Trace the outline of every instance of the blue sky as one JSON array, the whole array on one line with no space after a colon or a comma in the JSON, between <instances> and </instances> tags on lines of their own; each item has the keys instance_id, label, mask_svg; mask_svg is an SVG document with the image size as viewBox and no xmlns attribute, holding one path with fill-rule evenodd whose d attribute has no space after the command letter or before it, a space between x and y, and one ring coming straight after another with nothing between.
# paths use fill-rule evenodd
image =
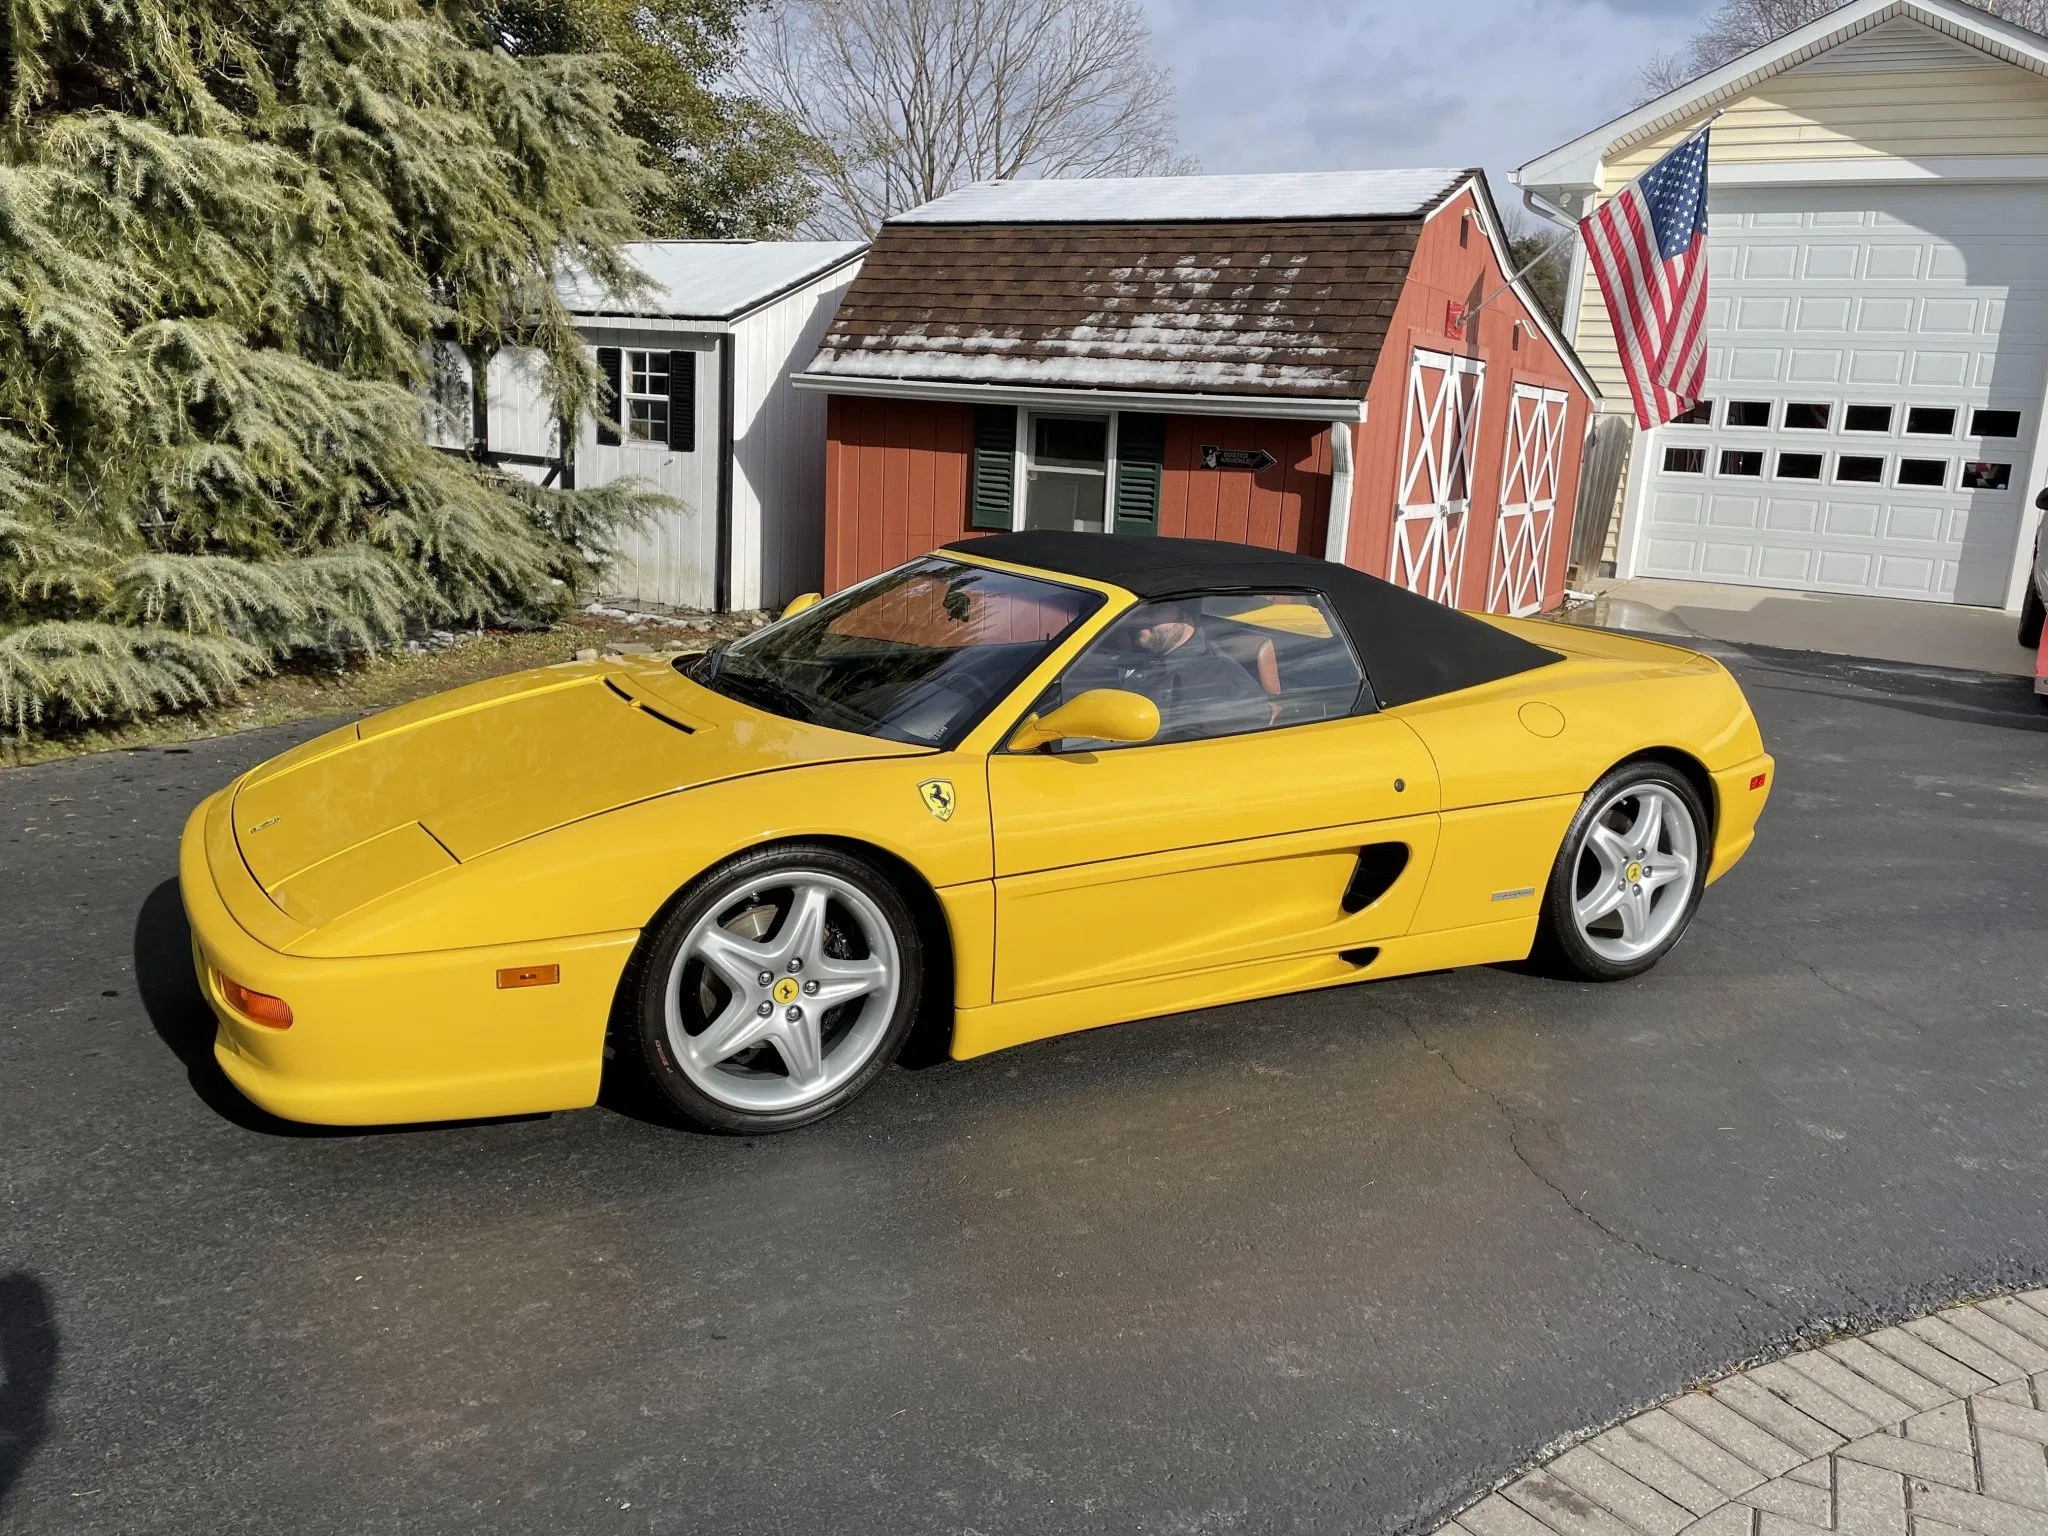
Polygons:
<instances>
[{"instance_id":1,"label":"blue sky","mask_svg":"<svg viewBox=\"0 0 2048 1536\"><path fill-rule=\"evenodd\" d=\"M1212 172L1485 165L1504 209L1517 201L1507 171L1625 110L1636 99L1638 70L1655 53L1676 51L1711 6L1710 0L1174 0L1143 0L1153 24L1156 56L1175 71L1184 147Z\"/></svg>"}]
</instances>

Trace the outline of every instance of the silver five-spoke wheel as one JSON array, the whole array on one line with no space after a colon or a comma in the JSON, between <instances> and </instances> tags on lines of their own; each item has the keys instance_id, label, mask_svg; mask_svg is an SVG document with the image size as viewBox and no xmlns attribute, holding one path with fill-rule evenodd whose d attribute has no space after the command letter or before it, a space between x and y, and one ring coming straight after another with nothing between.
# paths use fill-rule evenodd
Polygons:
<instances>
[{"instance_id":1,"label":"silver five-spoke wheel","mask_svg":"<svg viewBox=\"0 0 2048 1536\"><path fill-rule=\"evenodd\" d=\"M783 884L737 891L733 901L705 914L688 936L669 971L665 1027L681 1070L707 1095L734 1108L777 1111L802 1108L828 1095L867 1063L886 1030L899 987L900 959L888 923L872 898L849 882L815 870L791 871Z\"/></svg>"},{"instance_id":2,"label":"silver five-spoke wheel","mask_svg":"<svg viewBox=\"0 0 2048 1536\"><path fill-rule=\"evenodd\" d=\"M1628 964L1656 951L1685 917L1698 863L1698 839L1689 810L1670 787L1652 782L1623 788L1596 811L1581 848L1572 912L1580 934L1595 952L1619 964Z\"/></svg>"},{"instance_id":3,"label":"silver five-spoke wheel","mask_svg":"<svg viewBox=\"0 0 2048 1536\"><path fill-rule=\"evenodd\" d=\"M707 1128L734 1131L783 1130L816 1119L859 1092L893 1058L910 1026L920 988L921 947L916 922L892 885L864 861L836 849L802 847L742 856L713 872L685 897L653 936L641 972L640 1042L647 1065L673 1105Z\"/></svg>"},{"instance_id":4,"label":"silver five-spoke wheel","mask_svg":"<svg viewBox=\"0 0 2048 1536\"><path fill-rule=\"evenodd\" d=\"M1590 791L1563 842L1546 896L1538 948L1569 972L1590 979L1617 979L1646 970L1678 941L1696 909L1705 871L1706 816L1698 791L1674 769L1661 763L1637 762L1612 770Z\"/></svg>"}]
</instances>

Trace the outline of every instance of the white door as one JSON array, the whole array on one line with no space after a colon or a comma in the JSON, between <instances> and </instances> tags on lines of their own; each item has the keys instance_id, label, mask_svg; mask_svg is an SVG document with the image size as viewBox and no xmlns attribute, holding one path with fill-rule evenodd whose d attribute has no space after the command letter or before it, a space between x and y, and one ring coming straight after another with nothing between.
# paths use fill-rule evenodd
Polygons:
<instances>
[{"instance_id":1,"label":"white door","mask_svg":"<svg viewBox=\"0 0 2048 1536\"><path fill-rule=\"evenodd\" d=\"M1411 355L1398 502L1389 568L1394 583L1450 605L1458 601L1465 551L1465 528L1470 505L1473 451L1479 423L1485 365L1480 360L1417 349Z\"/></svg>"},{"instance_id":2,"label":"white door","mask_svg":"<svg viewBox=\"0 0 2048 1536\"><path fill-rule=\"evenodd\" d=\"M1512 391L1504 452L1502 481L1487 604L1489 611L1519 615L1536 614L1543 606L1545 572L1548 568L1569 396L1564 392L1518 382Z\"/></svg>"},{"instance_id":3,"label":"white door","mask_svg":"<svg viewBox=\"0 0 2048 1536\"><path fill-rule=\"evenodd\" d=\"M1662 428L1648 439L1644 496L1635 542L1635 574L1998 606L2004 602L2028 497L2048 352L2048 189L1928 185L1713 190L1710 238L1709 400L1688 423Z\"/></svg>"}]
</instances>

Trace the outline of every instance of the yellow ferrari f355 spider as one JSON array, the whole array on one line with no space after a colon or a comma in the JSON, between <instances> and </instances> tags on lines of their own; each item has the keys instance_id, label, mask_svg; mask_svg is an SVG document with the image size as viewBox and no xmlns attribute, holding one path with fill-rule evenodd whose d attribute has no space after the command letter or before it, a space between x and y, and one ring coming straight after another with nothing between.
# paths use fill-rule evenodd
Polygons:
<instances>
[{"instance_id":1,"label":"yellow ferrari f355 spider","mask_svg":"<svg viewBox=\"0 0 2048 1536\"><path fill-rule=\"evenodd\" d=\"M845 1104L885 1070L924 1009L960 1059L1064 1032L1278 993L1532 956L1588 980L1640 974L1679 941L1703 894L1749 847L1774 770L1739 686L1716 661L1657 643L1537 622L1465 615L1329 562L1233 544L1025 532L960 543L818 602L707 656L575 662L470 686L329 732L249 772L197 808L183 836L181 882L224 1071L252 1101L297 1121L363 1124L539 1112L593 1104L606 1058L644 1075L687 1120L718 1131L763 1132L808 1124Z\"/></svg>"}]
</instances>

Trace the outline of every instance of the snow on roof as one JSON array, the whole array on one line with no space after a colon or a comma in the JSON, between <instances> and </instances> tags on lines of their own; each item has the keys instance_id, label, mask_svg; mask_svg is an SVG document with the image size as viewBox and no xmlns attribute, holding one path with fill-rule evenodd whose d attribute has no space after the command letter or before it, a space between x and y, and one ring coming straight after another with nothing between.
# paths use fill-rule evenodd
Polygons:
<instances>
[{"instance_id":1,"label":"snow on roof","mask_svg":"<svg viewBox=\"0 0 2048 1536\"><path fill-rule=\"evenodd\" d=\"M628 243L622 250L627 260L649 278L651 287L627 297L613 293L581 270L572 270L557 280L557 291L572 313L706 319L729 319L797 287L860 254L864 248L859 242L670 240Z\"/></svg>"},{"instance_id":2,"label":"snow on roof","mask_svg":"<svg viewBox=\"0 0 2048 1536\"><path fill-rule=\"evenodd\" d=\"M1474 172L1456 167L1394 170L1128 178L1056 179L982 182L968 186L892 218L891 223L1060 223L1352 218L1414 216L1429 210Z\"/></svg>"}]
</instances>

